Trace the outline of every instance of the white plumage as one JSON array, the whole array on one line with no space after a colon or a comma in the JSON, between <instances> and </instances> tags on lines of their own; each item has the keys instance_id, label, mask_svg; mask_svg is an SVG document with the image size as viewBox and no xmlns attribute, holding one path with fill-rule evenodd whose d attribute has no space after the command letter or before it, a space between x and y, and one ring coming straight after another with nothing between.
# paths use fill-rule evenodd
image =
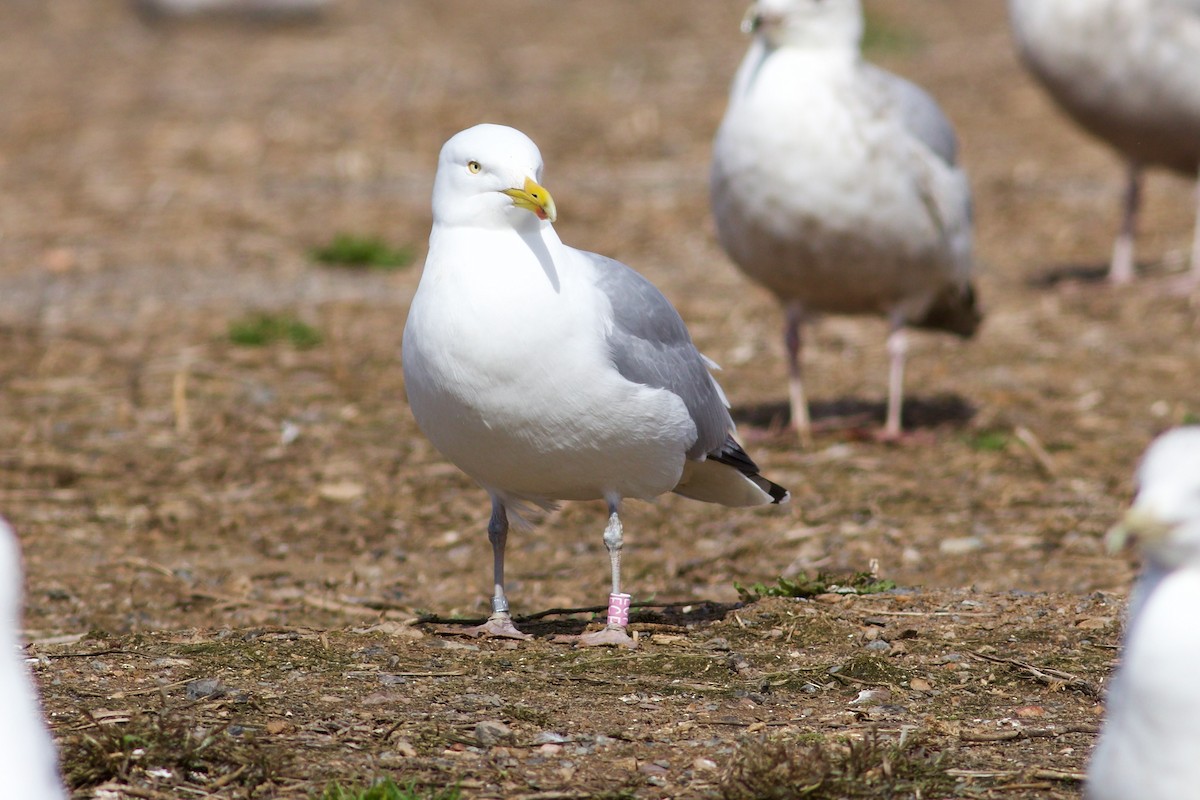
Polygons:
<instances>
[{"instance_id":1,"label":"white plumage","mask_svg":"<svg viewBox=\"0 0 1200 800\"><path fill-rule=\"evenodd\" d=\"M1128 163L1128 175L1121 228L1114 247L1109 277L1120 284L1133 279L1135 263L1134 240L1142 171L1145 166L1159 166L1194 177L1200 167L1200 24L1199 0L1008 0L1013 31L1023 61L1061 107L1086 130L1119 151ZM1191 281L1200 281L1200 191L1198 187L1196 229L1191 258Z\"/></svg>"},{"instance_id":2,"label":"white plumage","mask_svg":"<svg viewBox=\"0 0 1200 800\"><path fill-rule=\"evenodd\" d=\"M44 800L60 800L66 796L58 774L56 750L43 720L36 690L24 660L24 653L20 639L23 585L19 544L12 530L4 520L0 519L0 653L0 783L5 797Z\"/></svg>"},{"instance_id":3,"label":"white plumage","mask_svg":"<svg viewBox=\"0 0 1200 800\"><path fill-rule=\"evenodd\" d=\"M801 324L816 313L878 315L891 322L891 367L886 435L899 436L906 326L928 327L970 337L980 322L971 285L971 199L966 176L957 166L954 130L932 98L916 85L862 61L860 50L863 22L859 0L758 0L743 24L755 37L733 83L728 108L715 138L711 183L713 213L721 245L744 273L773 292L785 308L792 420L803 440L808 438L810 422L799 366Z\"/></svg>"},{"instance_id":4,"label":"white plumage","mask_svg":"<svg viewBox=\"0 0 1200 800\"><path fill-rule=\"evenodd\" d=\"M510 619L503 587L504 551L509 515L529 503L546 506L558 500L604 499L611 513L604 540L610 551L614 595L620 595L621 498L649 499L669 491L730 506L782 502L787 492L764 478L732 437L733 426L723 395L673 307L646 279L619 262L563 245L554 230L555 206L541 184L542 158L532 140L512 128L483 124L455 135L442 148L433 194L434 222L425 269L410 310L403 339L403 362L407 394L418 425L447 458L488 490L494 507L489 532L494 548L495 586L492 617L479 633L520 637ZM631 643L620 624L583 643Z\"/></svg>"},{"instance_id":5,"label":"white plumage","mask_svg":"<svg viewBox=\"0 0 1200 800\"><path fill-rule=\"evenodd\" d=\"M1087 797L1091 800L1181 800L1200 797L1200 684L1196 679L1200 658L1200 631L1195 622L1200 613L1200 427L1179 428L1160 437L1148 449L1138 473L1139 488L1134 504L1112 536L1118 541L1132 534L1141 544L1145 564L1131 598L1121 663L1109 687L1106 719L1088 770Z\"/></svg>"}]
</instances>

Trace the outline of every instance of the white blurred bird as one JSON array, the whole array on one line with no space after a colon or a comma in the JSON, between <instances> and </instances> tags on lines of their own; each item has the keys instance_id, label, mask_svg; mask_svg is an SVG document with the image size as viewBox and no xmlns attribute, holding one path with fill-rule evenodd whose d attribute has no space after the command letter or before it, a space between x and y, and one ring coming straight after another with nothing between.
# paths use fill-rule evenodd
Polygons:
<instances>
[{"instance_id":1,"label":"white blurred bird","mask_svg":"<svg viewBox=\"0 0 1200 800\"><path fill-rule=\"evenodd\" d=\"M582 637L580 644L634 644L626 631L629 597L620 591L621 524L618 504L626 497L646 499L671 491L696 499L738 507L786 501L788 492L764 478L736 440L724 396L674 308L650 282L620 262L562 244L552 225L557 213L550 193L540 185L543 162L536 145L520 131L499 125L479 125L454 135L441 150L433 193L433 225L427 262L409 312L403 339L403 364L407 394L416 421L438 450L486 489L493 500L489 533L494 555L493 615L476 633L527 639L513 626L504 589L504 558L509 516L528 504L547 506L558 500L605 499L610 517L604 536L612 572L609 623L604 630Z\"/></svg>"},{"instance_id":2,"label":"white blurred bird","mask_svg":"<svg viewBox=\"0 0 1200 800\"><path fill-rule=\"evenodd\" d=\"M1131 596L1121 663L1109 686L1106 718L1089 766L1086 796L1092 800L1177 800L1200 797L1200 681L1196 680L1200 659L1200 628L1195 624L1200 612L1200 426L1172 430L1157 439L1146 452L1137 474L1139 486L1135 501L1122 522L1110 534L1110 544L1117 546L1130 536L1140 543L1145 564Z\"/></svg>"},{"instance_id":3,"label":"white blurred bird","mask_svg":"<svg viewBox=\"0 0 1200 800\"><path fill-rule=\"evenodd\" d=\"M1129 165L1121 225L1112 256L1108 278L1115 283L1128 283L1135 276L1135 235L1144 166L1161 166L1192 177L1200 170L1200 0L1009 0L1010 17L1018 49L1027 66L1060 106L1083 128L1122 154ZM1192 249L1189 282L1200 283L1200 184L1197 188L1197 218Z\"/></svg>"},{"instance_id":4,"label":"white blurred bird","mask_svg":"<svg viewBox=\"0 0 1200 800\"><path fill-rule=\"evenodd\" d=\"M35 685L24 661L24 653L20 639L23 585L19 544L12 530L4 520L0 519L0 659L0 783L5 797L44 800L60 800L66 796L59 777L56 750L43 720Z\"/></svg>"},{"instance_id":5,"label":"white blurred bird","mask_svg":"<svg viewBox=\"0 0 1200 800\"><path fill-rule=\"evenodd\" d=\"M966 176L956 165L957 141L951 125L933 99L918 86L861 60L860 46L864 22L859 0L759 0L749 10L742 26L754 38L733 82L728 107L715 138L711 179L712 206L719 240L733 261L748 276L774 293L786 310L785 340L789 358L789 390L792 420L803 442L810 440L811 426L800 366L802 325L813 314L827 313L883 316L891 325L888 400L884 436L900 436L907 326L947 331L969 338L981 321L971 282L971 198Z\"/></svg>"}]
</instances>

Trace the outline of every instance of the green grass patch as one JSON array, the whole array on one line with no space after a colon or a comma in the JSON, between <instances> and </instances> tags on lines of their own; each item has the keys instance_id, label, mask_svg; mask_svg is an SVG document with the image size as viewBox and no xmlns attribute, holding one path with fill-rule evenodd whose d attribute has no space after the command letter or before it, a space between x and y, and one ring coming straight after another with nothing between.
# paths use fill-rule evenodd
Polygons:
<instances>
[{"instance_id":1,"label":"green grass patch","mask_svg":"<svg viewBox=\"0 0 1200 800\"><path fill-rule=\"evenodd\" d=\"M251 347L261 347L280 341L286 341L298 349L310 349L322 343L322 335L317 329L288 314L275 314L263 312L258 312L236 321L230 323L228 333L230 341L237 345Z\"/></svg>"},{"instance_id":2,"label":"green grass patch","mask_svg":"<svg viewBox=\"0 0 1200 800\"><path fill-rule=\"evenodd\" d=\"M977 452L1001 452L1006 448L1012 437L1006 431L993 430L981 432L968 438L968 445Z\"/></svg>"},{"instance_id":3,"label":"green grass patch","mask_svg":"<svg viewBox=\"0 0 1200 800\"><path fill-rule=\"evenodd\" d=\"M384 777L363 788L345 788L337 783L330 784L321 796L319 800L459 800L461 793L457 786L428 789L418 787L415 781L410 781L402 786L396 783L389 777Z\"/></svg>"},{"instance_id":4,"label":"green grass patch","mask_svg":"<svg viewBox=\"0 0 1200 800\"><path fill-rule=\"evenodd\" d=\"M860 572L845 576L835 576L819 573L811 579L805 572L794 578L779 577L775 586L769 586L760 582L747 587L734 581L734 587L743 602L752 602L763 597L780 597L807 598L822 594L832 593L855 594L871 594L889 591L896 587L893 581L881 579L867 572Z\"/></svg>"},{"instance_id":5,"label":"green grass patch","mask_svg":"<svg viewBox=\"0 0 1200 800\"><path fill-rule=\"evenodd\" d=\"M342 233L338 233L329 244L315 248L309 253L316 262L337 266L354 267L382 270L394 270L409 266L414 260L414 249L408 246L393 247L379 238Z\"/></svg>"}]
</instances>

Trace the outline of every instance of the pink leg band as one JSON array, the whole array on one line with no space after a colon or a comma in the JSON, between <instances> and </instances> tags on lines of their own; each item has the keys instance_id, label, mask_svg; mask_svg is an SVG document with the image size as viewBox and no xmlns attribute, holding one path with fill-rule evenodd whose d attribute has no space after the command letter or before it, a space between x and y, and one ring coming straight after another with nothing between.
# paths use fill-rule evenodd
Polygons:
<instances>
[{"instance_id":1,"label":"pink leg band","mask_svg":"<svg viewBox=\"0 0 1200 800\"><path fill-rule=\"evenodd\" d=\"M627 627L629 620L629 610L631 603L631 595L624 593L611 593L609 597L607 624L613 626Z\"/></svg>"}]
</instances>

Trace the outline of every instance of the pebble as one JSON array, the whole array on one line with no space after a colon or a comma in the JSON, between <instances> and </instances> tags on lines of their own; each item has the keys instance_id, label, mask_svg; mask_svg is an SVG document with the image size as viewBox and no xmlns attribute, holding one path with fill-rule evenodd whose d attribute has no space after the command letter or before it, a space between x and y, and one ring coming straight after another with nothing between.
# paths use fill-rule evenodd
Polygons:
<instances>
[{"instance_id":1,"label":"pebble","mask_svg":"<svg viewBox=\"0 0 1200 800\"><path fill-rule=\"evenodd\" d=\"M225 696L228 692L226 687L217 677L193 680L186 685L186 695L188 700L211 699L217 699Z\"/></svg>"},{"instance_id":2,"label":"pebble","mask_svg":"<svg viewBox=\"0 0 1200 800\"><path fill-rule=\"evenodd\" d=\"M939 545L939 551L944 554L953 555L958 555L965 554L977 551L983 549L983 541L977 537L961 537L942 540Z\"/></svg>"},{"instance_id":3,"label":"pebble","mask_svg":"<svg viewBox=\"0 0 1200 800\"><path fill-rule=\"evenodd\" d=\"M475 738L482 747L491 747L503 742L513 740L513 731L501 721L495 720L485 720L478 723L475 728Z\"/></svg>"}]
</instances>

